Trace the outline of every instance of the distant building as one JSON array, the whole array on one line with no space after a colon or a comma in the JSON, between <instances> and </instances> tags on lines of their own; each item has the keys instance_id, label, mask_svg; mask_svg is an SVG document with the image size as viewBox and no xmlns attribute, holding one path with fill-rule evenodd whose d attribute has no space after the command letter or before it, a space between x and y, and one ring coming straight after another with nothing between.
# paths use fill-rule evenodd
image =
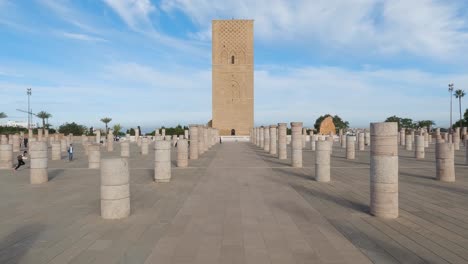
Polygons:
<instances>
[{"instance_id":1,"label":"distant building","mask_svg":"<svg viewBox=\"0 0 468 264\"><path fill-rule=\"evenodd\" d=\"M8 127L13 127L28 128L28 123L26 122L18 121L14 121L10 120L3 124L0 125ZM37 125L35 124L31 124L31 128L37 128Z\"/></svg>"}]
</instances>

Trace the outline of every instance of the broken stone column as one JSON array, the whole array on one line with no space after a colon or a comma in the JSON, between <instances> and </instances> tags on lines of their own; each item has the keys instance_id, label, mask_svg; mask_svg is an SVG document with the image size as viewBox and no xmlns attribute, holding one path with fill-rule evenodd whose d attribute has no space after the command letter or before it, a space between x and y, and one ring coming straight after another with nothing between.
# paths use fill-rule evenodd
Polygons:
<instances>
[{"instance_id":1,"label":"broken stone column","mask_svg":"<svg viewBox=\"0 0 468 264\"><path fill-rule=\"evenodd\" d=\"M170 142L171 142L172 138L173 137L169 135L165 135L167 136L164 136L164 140Z\"/></svg>"},{"instance_id":2,"label":"broken stone column","mask_svg":"<svg viewBox=\"0 0 468 264\"><path fill-rule=\"evenodd\" d=\"M67 140L64 138L63 137L60 141L60 148L61 152L66 152L67 150Z\"/></svg>"},{"instance_id":3,"label":"broken stone column","mask_svg":"<svg viewBox=\"0 0 468 264\"><path fill-rule=\"evenodd\" d=\"M316 181L321 182L329 182L330 180L330 158L331 154L332 144L330 141L318 141L316 145L315 164L315 177Z\"/></svg>"},{"instance_id":4,"label":"broken stone column","mask_svg":"<svg viewBox=\"0 0 468 264\"><path fill-rule=\"evenodd\" d=\"M355 159L355 145L356 137L354 136L348 135L346 138L346 159Z\"/></svg>"},{"instance_id":5,"label":"broken stone column","mask_svg":"<svg viewBox=\"0 0 468 264\"><path fill-rule=\"evenodd\" d=\"M345 133L343 136L342 134L341 141L341 148L346 148L346 144L347 140L346 142L347 136Z\"/></svg>"},{"instance_id":6,"label":"broken stone column","mask_svg":"<svg viewBox=\"0 0 468 264\"><path fill-rule=\"evenodd\" d=\"M464 141L465 143L464 142L465 149L465 165L468 165L468 140L466 137Z\"/></svg>"},{"instance_id":7,"label":"broken stone column","mask_svg":"<svg viewBox=\"0 0 468 264\"><path fill-rule=\"evenodd\" d=\"M124 141L120 143L121 151L121 157L125 157L126 158L130 157L130 143L128 141Z\"/></svg>"},{"instance_id":8,"label":"broken stone column","mask_svg":"<svg viewBox=\"0 0 468 264\"><path fill-rule=\"evenodd\" d=\"M429 147L429 134L428 132L424 132L423 136L424 138L424 146L425 148Z\"/></svg>"},{"instance_id":9,"label":"broken stone column","mask_svg":"<svg viewBox=\"0 0 468 264\"><path fill-rule=\"evenodd\" d=\"M406 135L405 140L405 148L407 151L411 151L412 149L412 139L411 135Z\"/></svg>"},{"instance_id":10,"label":"broken stone column","mask_svg":"<svg viewBox=\"0 0 468 264\"><path fill-rule=\"evenodd\" d=\"M265 144L265 135L264 128L262 125L260 128L260 148L263 149Z\"/></svg>"},{"instance_id":11,"label":"broken stone column","mask_svg":"<svg viewBox=\"0 0 468 264\"><path fill-rule=\"evenodd\" d=\"M166 132L165 128L162 128L161 130L161 134L164 138L166 136Z\"/></svg>"},{"instance_id":12,"label":"broken stone column","mask_svg":"<svg viewBox=\"0 0 468 264\"><path fill-rule=\"evenodd\" d=\"M54 160L61 160L61 147L59 142L54 141L54 142L51 143L51 159Z\"/></svg>"},{"instance_id":13,"label":"broken stone column","mask_svg":"<svg viewBox=\"0 0 468 264\"><path fill-rule=\"evenodd\" d=\"M287 124L285 123L278 123L278 158L281 159L286 159L287 157L287 146L286 142L287 132Z\"/></svg>"},{"instance_id":14,"label":"broken stone column","mask_svg":"<svg viewBox=\"0 0 468 264\"><path fill-rule=\"evenodd\" d=\"M365 145L368 146L370 145L370 133L366 131L364 132L365 138Z\"/></svg>"},{"instance_id":15,"label":"broken stone column","mask_svg":"<svg viewBox=\"0 0 468 264\"><path fill-rule=\"evenodd\" d=\"M98 130L96 132L96 143L99 144L100 144L101 140L101 132L102 131Z\"/></svg>"},{"instance_id":16,"label":"broken stone column","mask_svg":"<svg viewBox=\"0 0 468 264\"><path fill-rule=\"evenodd\" d=\"M37 141L38 139L38 141L42 141L43 134L43 130L41 129L37 129L38 135Z\"/></svg>"},{"instance_id":17,"label":"broken stone column","mask_svg":"<svg viewBox=\"0 0 468 264\"><path fill-rule=\"evenodd\" d=\"M39 184L44 183L48 181L48 150L47 143L42 141L32 142L29 144L30 164L30 184Z\"/></svg>"},{"instance_id":18,"label":"broken stone column","mask_svg":"<svg viewBox=\"0 0 468 264\"><path fill-rule=\"evenodd\" d=\"M453 135L453 140L454 150L459 150L460 148L460 129L461 128L457 127L454 132Z\"/></svg>"},{"instance_id":19,"label":"broken stone column","mask_svg":"<svg viewBox=\"0 0 468 264\"><path fill-rule=\"evenodd\" d=\"M127 217L130 215L130 198L129 175L128 160L124 158L113 158L109 159L103 159L101 169L101 215L103 219L119 219Z\"/></svg>"},{"instance_id":20,"label":"broken stone column","mask_svg":"<svg viewBox=\"0 0 468 264\"><path fill-rule=\"evenodd\" d=\"M454 154L454 147L452 143L448 143L440 141L436 143L436 179L441 181L448 182L455 182Z\"/></svg>"},{"instance_id":21,"label":"broken stone column","mask_svg":"<svg viewBox=\"0 0 468 264\"><path fill-rule=\"evenodd\" d=\"M418 159L424 159L425 157L425 151L424 140L424 136L420 135L416 135L415 146L415 158Z\"/></svg>"},{"instance_id":22,"label":"broken stone column","mask_svg":"<svg viewBox=\"0 0 468 264\"><path fill-rule=\"evenodd\" d=\"M359 151L364 151L365 149L365 136L364 132L361 132L357 135L359 135L358 146Z\"/></svg>"},{"instance_id":23,"label":"broken stone column","mask_svg":"<svg viewBox=\"0 0 468 264\"><path fill-rule=\"evenodd\" d=\"M171 142L167 141L157 140L154 145L155 153L155 173L154 178L157 183L162 182L169 182L171 178Z\"/></svg>"},{"instance_id":24,"label":"broken stone column","mask_svg":"<svg viewBox=\"0 0 468 264\"><path fill-rule=\"evenodd\" d=\"M302 144L303 150L306 146L307 130L306 128L305 128L303 128L302 131Z\"/></svg>"},{"instance_id":25,"label":"broken stone column","mask_svg":"<svg viewBox=\"0 0 468 264\"><path fill-rule=\"evenodd\" d=\"M33 133L33 129L28 129L28 140L29 140L34 137Z\"/></svg>"},{"instance_id":26,"label":"broken stone column","mask_svg":"<svg viewBox=\"0 0 468 264\"><path fill-rule=\"evenodd\" d=\"M172 147L175 147L178 139L177 140L177 135L172 135L171 144L172 142Z\"/></svg>"},{"instance_id":27,"label":"broken stone column","mask_svg":"<svg viewBox=\"0 0 468 264\"><path fill-rule=\"evenodd\" d=\"M291 122L291 151L292 167L298 167L298 168L302 167L302 122Z\"/></svg>"},{"instance_id":28,"label":"broken stone column","mask_svg":"<svg viewBox=\"0 0 468 264\"><path fill-rule=\"evenodd\" d=\"M88 147L88 168L91 169L99 169L100 167L101 156L100 149L100 144L96 143L92 144L89 144Z\"/></svg>"},{"instance_id":29,"label":"broken stone column","mask_svg":"<svg viewBox=\"0 0 468 264\"><path fill-rule=\"evenodd\" d=\"M49 137L49 130L48 129L44 129L44 137L47 138Z\"/></svg>"},{"instance_id":30,"label":"broken stone column","mask_svg":"<svg viewBox=\"0 0 468 264\"><path fill-rule=\"evenodd\" d=\"M6 135L0 135L0 144L8 144L8 139Z\"/></svg>"},{"instance_id":31,"label":"broken stone column","mask_svg":"<svg viewBox=\"0 0 468 264\"><path fill-rule=\"evenodd\" d=\"M406 132L405 128L401 128L400 131L400 144L401 146L405 146L406 140Z\"/></svg>"},{"instance_id":32,"label":"broken stone column","mask_svg":"<svg viewBox=\"0 0 468 264\"><path fill-rule=\"evenodd\" d=\"M397 218L399 214L398 189L398 149L397 134L398 124L395 122L384 122L382 123L371 123L370 130L371 137L370 154L370 211L373 216L384 218Z\"/></svg>"},{"instance_id":33,"label":"broken stone column","mask_svg":"<svg viewBox=\"0 0 468 264\"><path fill-rule=\"evenodd\" d=\"M148 155L149 149L149 143L148 138L142 138L141 149L141 154L144 155Z\"/></svg>"},{"instance_id":34,"label":"broken stone column","mask_svg":"<svg viewBox=\"0 0 468 264\"><path fill-rule=\"evenodd\" d=\"M189 131L190 130L186 129L184 131L184 137L185 139L189 139Z\"/></svg>"},{"instance_id":35,"label":"broken stone column","mask_svg":"<svg viewBox=\"0 0 468 264\"><path fill-rule=\"evenodd\" d=\"M2 144L4 143L0 144L0 169L12 169L13 165L13 146L10 144Z\"/></svg>"},{"instance_id":36,"label":"broken stone column","mask_svg":"<svg viewBox=\"0 0 468 264\"><path fill-rule=\"evenodd\" d=\"M203 143L204 148L204 152L206 152L209 148L208 132L207 126L206 128L205 126L203 127L204 145Z\"/></svg>"},{"instance_id":37,"label":"broken stone column","mask_svg":"<svg viewBox=\"0 0 468 264\"><path fill-rule=\"evenodd\" d=\"M269 126L266 126L264 129L264 143L263 150L267 152L269 152L270 148L270 131Z\"/></svg>"},{"instance_id":38,"label":"broken stone column","mask_svg":"<svg viewBox=\"0 0 468 264\"><path fill-rule=\"evenodd\" d=\"M113 150L113 148L114 136L112 132L109 132L107 140L107 150L108 152L112 152Z\"/></svg>"},{"instance_id":39,"label":"broken stone column","mask_svg":"<svg viewBox=\"0 0 468 264\"><path fill-rule=\"evenodd\" d=\"M270 131L270 140L269 153L273 155L276 155L277 153L277 140L276 142L277 134L277 127L276 125L272 125L269 127Z\"/></svg>"},{"instance_id":40,"label":"broken stone column","mask_svg":"<svg viewBox=\"0 0 468 264\"><path fill-rule=\"evenodd\" d=\"M195 160L198 159L198 129L197 125L189 125L190 141L190 147L189 151L190 157L191 160Z\"/></svg>"},{"instance_id":41,"label":"broken stone column","mask_svg":"<svg viewBox=\"0 0 468 264\"><path fill-rule=\"evenodd\" d=\"M205 147L204 146L204 134L203 127L204 126L200 125L198 127L198 151L199 155L202 155L204 152Z\"/></svg>"},{"instance_id":42,"label":"broken stone column","mask_svg":"<svg viewBox=\"0 0 468 264\"><path fill-rule=\"evenodd\" d=\"M186 139L181 139L178 141L177 148L177 166L180 167L187 167L188 165L188 143Z\"/></svg>"},{"instance_id":43,"label":"broken stone column","mask_svg":"<svg viewBox=\"0 0 468 264\"><path fill-rule=\"evenodd\" d=\"M316 151L316 148L317 136L313 134L312 130L311 132L310 137L311 149L312 151Z\"/></svg>"},{"instance_id":44,"label":"broken stone column","mask_svg":"<svg viewBox=\"0 0 468 264\"><path fill-rule=\"evenodd\" d=\"M13 148L13 152L19 152L20 150L20 138L18 134L14 134L13 136L12 134L12 142Z\"/></svg>"}]
</instances>

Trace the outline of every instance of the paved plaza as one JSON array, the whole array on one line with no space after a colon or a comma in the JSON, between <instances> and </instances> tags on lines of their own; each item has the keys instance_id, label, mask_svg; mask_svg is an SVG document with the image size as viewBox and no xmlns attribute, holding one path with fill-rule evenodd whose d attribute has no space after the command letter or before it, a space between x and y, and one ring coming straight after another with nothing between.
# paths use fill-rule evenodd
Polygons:
<instances>
[{"instance_id":1,"label":"paved plaza","mask_svg":"<svg viewBox=\"0 0 468 264\"><path fill-rule=\"evenodd\" d=\"M399 146L399 197L400 217L394 220L384 220L369 215L369 149L356 152L356 160L345 160L345 151L335 142L332 155L330 184L314 181L314 153L306 148L303 153L304 168L292 168L289 160L279 160L250 143L233 142L215 145L197 160L190 160L188 168L175 168L176 150L172 150L172 178L170 183L154 183L154 152L151 147L148 156L141 156L136 145L132 142L130 164L131 216L121 220L103 220L100 215L100 170L87 169L88 161L80 144L76 144L75 161L49 161L49 183L30 185L27 165L15 173L0 169L0 263L235 263L262 264L267 263L468 263L468 166L464 165L464 151L455 151L456 183L446 183L435 180L434 143L427 149L425 160L416 160L413 153ZM113 153L101 149L102 158L120 156L120 145L115 144Z\"/></svg>"}]
</instances>

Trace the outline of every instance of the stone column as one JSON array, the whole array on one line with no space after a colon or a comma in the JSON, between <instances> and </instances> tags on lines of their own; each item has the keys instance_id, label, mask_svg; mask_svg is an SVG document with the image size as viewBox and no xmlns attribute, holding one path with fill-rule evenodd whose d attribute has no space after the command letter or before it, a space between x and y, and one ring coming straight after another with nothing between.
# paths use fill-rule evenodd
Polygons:
<instances>
[{"instance_id":1,"label":"stone column","mask_svg":"<svg viewBox=\"0 0 468 264\"><path fill-rule=\"evenodd\" d=\"M204 126L200 125L198 127L198 152L199 156L203 154L204 152L204 134L203 127Z\"/></svg>"},{"instance_id":2,"label":"stone column","mask_svg":"<svg viewBox=\"0 0 468 264\"><path fill-rule=\"evenodd\" d=\"M4 143L0 144L0 169L12 169L13 165L13 146L10 144L2 144Z\"/></svg>"},{"instance_id":3,"label":"stone column","mask_svg":"<svg viewBox=\"0 0 468 264\"><path fill-rule=\"evenodd\" d=\"M261 127L257 127L256 130L256 144L259 148L260 146L260 131L261 133L260 128Z\"/></svg>"},{"instance_id":4,"label":"stone column","mask_svg":"<svg viewBox=\"0 0 468 264\"><path fill-rule=\"evenodd\" d=\"M269 152L270 148L270 135L269 126L265 126L267 127L264 127L264 143L263 150L267 152Z\"/></svg>"},{"instance_id":5,"label":"stone column","mask_svg":"<svg viewBox=\"0 0 468 264\"><path fill-rule=\"evenodd\" d=\"M303 150L306 146L307 130L306 128L305 128L303 128L302 131L302 144Z\"/></svg>"},{"instance_id":6,"label":"stone column","mask_svg":"<svg viewBox=\"0 0 468 264\"><path fill-rule=\"evenodd\" d=\"M60 141L60 148L61 152L66 152L67 150L67 140L64 138L63 137Z\"/></svg>"},{"instance_id":7,"label":"stone column","mask_svg":"<svg viewBox=\"0 0 468 264\"><path fill-rule=\"evenodd\" d=\"M355 143L356 137L354 136L348 135L346 138L346 159L355 159Z\"/></svg>"},{"instance_id":8,"label":"stone column","mask_svg":"<svg viewBox=\"0 0 468 264\"><path fill-rule=\"evenodd\" d=\"M101 132L102 131L98 130L96 132L96 143L99 144L100 144L101 140Z\"/></svg>"},{"instance_id":9,"label":"stone column","mask_svg":"<svg viewBox=\"0 0 468 264\"><path fill-rule=\"evenodd\" d=\"M285 123L278 123L278 158L281 159L287 159L287 146L286 142L287 132L287 124Z\"/></svg>"},{"instance_id":10,"label":"stone column","mask_svg":"<svg viewBox=\"0 0 468 264\"><path fill-rule=\"evenodd\" d=\"M329 182L330 180L330 158L331 154L332 144L330 141L318 141L316 146L315 163L315 177L316 181L321 182Z\"/></svg>"},{"instance_id":11,"label":"stone column","mask_svg":"<svg viewBox=\"0 0 468 264\"><path fill-rule=\"evenodd\" d=\"M401 128L400 131L400 144L401 146L405 146L406 140L406 132L405 128Z\"/></svg>"},{"instance_id":12,"label":"stone column","mask_svg":"<svg viewBox=\"0 0 468 264\"><path fill-rule=\"evenodd\" d=\"M177 135L172 135L172 137L171 141L172 147L175 147L177 142Z\"/></svg>"},{"instance_id":13,"label":"stone column","mask_svg":"<svg viewBox=\"0 0 468 264\"><path fill-rule=\"evenodd\" d=\"M20 152L20 138L18 134L14 134L13 136L12 134L12 142L13 148L13 152Z\"/></svg>"},{"instance_id":14,"label":"stone column","mask_svg":"<svg viewBox=\"0 0 468 264\"><path fill-rule=\"evenodd\" d=\"M184 131L184 137L185 139L189 139L189 131L190 130L186 129Z\"/></svg>"},{"instance_id":15,"label":"stone column","mask_svg":"<svg viewBox=\"0 0 468 264\"><path fill-rule=\"evenodd\" d=\"M206 128L204 125L203 130L203 134L204 140L203 138L204 145L203 143L204 148L204 152L206 152L209 148L208 132L207 126Z\"/></svg>"},{"instance_id":16,"label":"stone column","mask_svg":"<svg viewBox=\"0 0 468 264\"><path fill-rule=\"evenodd\" d=\"M468 138L465 138L464 142L465 150L465 165L468 165Z\"/></svg>"},{"instance_id":17,"label":"stone column","mask_svg":"<svg viewBox=\"0 0 468 264\"><path fill-rule=\"evenodd\" d=\"M0 135L0 144L8 144L8 139L6 135Z\"/></svg>"},{"instance_id":18,"label":"stone column","mask_svg":"<svg viewBox=\"0 0 468 264\"><path fill-rule=\"evenodd\" d=\"M48 181L48 150L47 143L42 141L32 142L29 144L30 164L30 184L39 184L44 183Z\"/></svg>"},{"instance_id":19,"label":"stone column","mask_svg":"<svg viewBox=\"0 0 468 264\"><path fill-rule=\"evenodd\" d=\"M144 155L148 155L149 149L149 145L148 138L142 138L141 149L141 154Z\"/></svg>"},{"instance_id":20,"label":"stone column","mask_svg":"<svg viewBox=\"0 0 468 264\"><path fill-rule=\"evenodd\" d=\"M181 139L178 141L177 148L177 166L180 167L187 167L188 165L188 143L186 139Z\"/></svg>"},{"instance_id":21,"label":"stone column","mask_svg":"<svg viewBox=\"0 0 468 264\"><path fill-rule=\"evenodd\" d=\"M426 133L425 131L423 135L424 139L424 147L427 147L425 148L429 147L429 132L426 131Z\"/></svg>"},{"instance_id":22,"label":"stone column","mask_svg":"<svg viewBox=\"0 0 468 264\"><path fill-rule=\"evenodd\" d=\"M370 130L371 137L370 168L370 211L373 216L384 218L397 218L399 214L398 191L398 149L397 134L398 124L395 122L384 122L382 123L371 123Z\"/></svg>"},{"instance_id":23,"label":"stone column","mask_svg":"<svg viewBox=\"0 0 468 264\"><path fill-rule=\"evenodd\" d=\"M461 128L457 127L454 132L453 136L453 140L454 150L459 150L460 148L460 129Z\"/></svg>"},{"instance_id":24,"label":"stone column","mask_svg":"<svg viewBox=\"0 0 468 264\"><path fill-rule=\"evenodd\" d=\"M166 136L166 132L165 128L162 128L161 130L161 134L164 138Z\"/></svg>"},{"instance_id":25,"label":"stone column","mask_svg":"<svg viewBox=\"0 0 468 264\"><path fill-rule=\"evenodd\" d=\"M365 136L364 132L360 132L359 135L359 142L358 147L359 151L364 151L365 149Z\"/></svg>"},{"instance_id":26,"label":"stone column","mask_svg":"<svg viewBox=\"0 0 468 264\"><path fill-rule=\"evenodd\" d=\"M269 130L270 128L270 138L269 153L273 155L276 155L277 153L277 140L276 142L277 134L277 126L275 125L270 125Z\"/></svg>"},{"instance_id":27,"label":"stone column","mask_svg":"<svg viewBox=\"0 0 468 264\"><path fill-rule=\"evenodd\" d=\"M312 151L316 151L316 148L317 136L313 134L312 130L310 133L311 133L310 135L311 149Z\"/></svg>"},{"instance_id":28,"label":"stone column","mask_svg":"<svg viewBox=\"0 0 468 264\"><path fill-rule=\"evenodd\" d=\"M38 141L42 141L43 134L43 130L41 129L37 129L37 133L38 133L37 139Z\"/></svg>"},{"instance_id":29,"label":"stone column","mask_svg":"<svg viewBox=\"0 0 468 264\"><path fill-rule=\"evenodd\" d=\"M407 151L411 151L412 149L412 139L411 135L406 135L405 142L405 148Z\"/></svg>"},{"instance_id":30,"label":"stone column","mask_svg":"<svg viewBox=\"0 0 468 264\"><path fill-rule=\"evenodd\" d=\"M298 167L298 168L302 167L302 122L291 122L291 149L292 167Z\"/></svg>"},{"instance_id":31,"label":"stone column","mask_svg":"<svg viewBox=\"0 0 468 264\"><path fill-rule=\"evenodd\" d=\"M190 141L190 150L189 148L190 154L189 152L191 161L192 160L194 160L198 159L198 129L197 125L189 125Z\"/></svg>"},{"instance_id":32,"label":"stone column","mask_svg":"<svg viewBox=\"0 0 468 264\"><path fill-rule=\"evenodd\" d=\"M100 149L100 143L96 143L92 144L89 144L88 149L88 168L91 169L99 169L100 167L101 156Z\"/></svg>"},{"instance_id":33,"label":"stone column","mask_svg":"<svg viewBox=\"0 0 468 264\"><path fill-rule=\"evenodd\" d=\"M154 145L155 153L155 173L154 178L156 182L169 182L171 178L171 142L167 141L157 140Z\"/></svg>"},{"instance_id":34,"label":"stone column","mask_svg":"<svg viewBox=\"0 0 468 264\"><path fill-rule=\"evenodd\" d=\"M44 137L48 138L49 136L49 130L48 129L44 129Z\"/></svg>"},{"instance_id":35,"label":"stone column","mask_svg":"<svg viewBox=\"0 0 468 264\"><path fill-rule=\"evenodd\" d=\"M29 140L34 137L33 133L33 129L28 129L28 140Z\"/></svg>"},{"instance_id":36,"label":"stone column","mask_svg":"<svg viewBox=\"0 0 468 264\"><path fill-rule=\"evenodd\" d=\"M440 141L436 143L436 179L441 181L448 182L455 182L454 154L454 147L452 143L447 143Z\"/></svg>"},{"instance_id":37,"label":"stone column","mask_svg":"<svg viewBox=\"0 0 468 264\"><path fill-rule=\"evenodd\" d=\"M125 157L126 158L130 157L130 145L129 141L124 141L120 143L121 151L121 157Z\"/></svg>"},{"instance_id":38,"label":"stone column","mask_svg":"<svg viewBox=\"0 0 468 264\"><path fill-rule=\"evenodd\" d=\"M424 159L425 157L425 151L424 140L424 136L420 135L416 135L415 146L415 158L418 159Z\"/></svg>"},{"instance_id":39,"label":"stone column","mask_svg":"<svg viewBox=\"0 0 468 264\"><path fill-rule=\"evenodd\" d=\"M260 128L260 148L262 149L264 148L265 140L264 128L262 125Z\"/></svg>"},{"instance_id":40,"label":"stone column","mask_svg":"<svg viewBox=\"0 0 468 264\"><path fill-rule=\"evenodd\" d=\"M101 216L105 219L119 219L127 217L130 215L130 199L129 176L128 160L124 158L114 158L110 159L103 159L101 169Z\"/></svg>"},{"instance_id":41,"label":"stone column","mask_svg":"<svg viewBox=\"0 0 468 264\"><path fill-rule=\"evenodd\" d=\"M113 133L110 132L108 135L107 142L107 150L108 152L112 152L113 151L113 147L114 137Z\"/></svg>"},{"instance_id":42,"label":"stone column","mask_svg":"<svg viewBox=\"0 0 468 264\"><path fill-rule=\"evenodd\" d=\"M346 142L347 136L345 133L343 136L342 134L341 141L341 148L346 148L346 144L347 140Z\"/></svg>"},{"instance_id":43,"label":"stone column","mask_svg":"<svg viewBox=\"0 0 468 264\"><path fill-rule=\"evenodd\" d=\"M57 142L55 141L51 143L51 159L54 160L61 160L61 147L60 142Z\"/></svg>"},{"instance_id":44,"label":"stone column","mask_svg":"<svg viewBox=\"0 0 468 264\"><path fill-rule=\"evenodd\" d=\"M364 132L365 138L365 145L368 146L370 145L370 133L366 131Z\"/></svg>"}]
</instances>

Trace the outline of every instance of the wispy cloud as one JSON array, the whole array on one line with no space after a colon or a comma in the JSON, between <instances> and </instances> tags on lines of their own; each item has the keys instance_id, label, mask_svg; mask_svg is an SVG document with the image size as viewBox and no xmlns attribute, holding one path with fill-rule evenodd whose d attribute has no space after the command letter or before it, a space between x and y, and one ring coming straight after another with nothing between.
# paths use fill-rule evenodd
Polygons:
<instances>
[{"instance_id":1,"label":"wispy cloud","mask_svg":"<svg viewBox=\"0 0 468 264\"><path fill-rule=\"evenodd\" d=\"M468 47L468 18L460 12L463 2L449 1L418 0L410 1L376 1L372 0L354 1L318 1L300 0L296 1L282 0L275 1L263 0L254 1L242 0L209 1L204 0L163 0L161 7L165 12L182 11L197 25L201 28L200 32L195 32L191 35L198 36L203 35L210 27L211 19L250 18L255 20L255 32L258 40L293 43L303 42L307 43L322 44L328 49L357 50L379 54L392 54L407 53L441 59L457 57L458 54Z\"/></svg>"},{"instance_id":2,"label":"wispy cloud","mask_svg":"<svg viewBox=\"0 0 468 264\"><path fill-rule=\"evenodd\" d=\"M107 42L108 40L102 38L89 35L85 34L75 33L66 32L62 32L61 35L66 38L83 41L92 42Z\"/></svg>"},{"instance_id":3,"label":"wispy cloud","mask_svg":"<svg viewBox=\"0 0 468 264\"><path fill-rule=\"evenodd\" d=\"M156 11L156 7L148 0L103 0L106 4L114 10L124 21L130 28L134 29L138 29L141 27L148 29L153 28L150 17L150 14Z\"/></svg>"}]
</instances>

